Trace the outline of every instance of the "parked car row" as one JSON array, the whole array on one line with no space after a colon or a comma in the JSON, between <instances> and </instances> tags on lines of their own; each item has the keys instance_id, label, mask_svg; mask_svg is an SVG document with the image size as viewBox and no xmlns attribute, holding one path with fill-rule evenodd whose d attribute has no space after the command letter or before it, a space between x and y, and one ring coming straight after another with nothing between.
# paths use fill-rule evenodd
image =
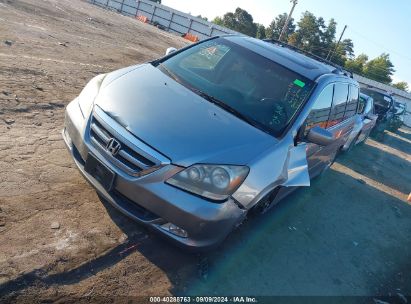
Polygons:
<instances>
[{"instance_id":1,"label":"parked car row","mask_svg":"<svg viewBox=\"0 0 411 304\"><path fill-rule=\"evenodd\" d=\"M376 124L378 119L378 115L375 112L374 102L373 98L362 93L360 93L359 105L357 111L361 118L363 125L359 133L355 135L354 143L357 144L364 143L369 136Z\"/></svg>"},{"instance_id":2,"label":"parked car row","mask_svg":"<svg viewBox=\"0 0 411 304\"><path fill-rule=\"evenodd\" d=\"M369 97L373 99L374 103L375 113L378 118L376 122L376 127L373 131L373 135L377 138L381 138L384 134L384 130L396 131L403 123L403 116L405 112L405 104L396 101L391 95L387 93L374 88L364 88L360 91L365 94Z\"/></svg>"},{"instance_id":3,"label":"parked car row","mask_svg":"<svg viewBox=\"0 0 411 304\"><path fill-rule=\"evenodd\" d=\"M168 49L166 56L148 63L129 67L93 78L78 96L67 106L63 136L69 151L80 171L103 198L132 219L149 227L171 240L190 248L208 248L218 244L253 211L265 212L298 187L310 185L310 180L329 168L341 150L350 150L354 144L365 140L381 113L386 100L360 94L360 86L351 74L336 65L274 41L264 41L242 36L223 36L201 41L180 50Z\"/></svg>"}]
</instances>

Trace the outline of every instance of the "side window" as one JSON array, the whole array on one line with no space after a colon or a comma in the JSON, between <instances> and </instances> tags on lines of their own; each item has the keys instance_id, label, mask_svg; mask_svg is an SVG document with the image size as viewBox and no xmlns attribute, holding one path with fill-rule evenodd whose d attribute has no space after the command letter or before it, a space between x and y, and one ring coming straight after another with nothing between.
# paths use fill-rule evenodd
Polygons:
<instances>
[{"instance_id":1,"label":"side window","mask_svg":"<svg viewBox=\"0 0 411 304\"><path fill-rule=\"evenodd\" d=\"M349 91L348 88L348 84L338 83L337 82L334 86L334 90L333 103L329 120L327 124L327 128L335 125L339 123L343 120L347 100Z\"/></svg>"},{"instance_id":2,"label":"side window","mask_svg":"<svg viewBox=\"0 0 411 304\"><path fill-rule=\"evenodd\" d=\"M318 98L315 102L307 118L306 123L305 133L307 133L312 127L317 126L324 128L326 127L329 116L330 111L333 97L333 91L334 85L329 85L322 91Z\"/></svg>"},{"instance_id":3,"label":"side window","mask_svg":"<svg viewBox=\"0 0 411 304\"><path fill-rule=\"evenodd\" d=\"M350 118L351 117L355 115L357 111L357 109L359 98L359 88L353 85L350 85L350 92L349 97L345 111L344 119Z\"/></svg>"}]
</instances>

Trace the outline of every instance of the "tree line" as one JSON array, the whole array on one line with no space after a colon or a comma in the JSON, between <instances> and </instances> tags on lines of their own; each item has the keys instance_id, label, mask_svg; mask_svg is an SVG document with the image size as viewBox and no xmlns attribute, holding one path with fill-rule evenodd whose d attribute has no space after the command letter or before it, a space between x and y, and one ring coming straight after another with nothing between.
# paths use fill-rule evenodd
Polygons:
<instances>
[{"instance_id":1,"label":"tree line","mask_svg":"<svg viewBox=\"0 0 411 304\"><path fill-rule=\"evenodd\" d=\"M376 81L391 85L405 91L409 90L407 82L393 83L391 76L395 73L394 66L390 59L389 54L383 53L378 57L371 59L365 54L355 56L354 51L354 45L352 40L348 38L343 39L337 46L336 29L337 23L334 19L330 19L327 23L322 17L317 17L309 11L305 11L297 23L292 17L281 40L289 44L323 58L327 58L333 62L342 66L355 73ZM280 14L272 20L268 27L254 22L252 15L245 10L238 8L233 12L228 12L221 17L216 17L212 22L249 36L261 39L278 39L288 17L287 13Z\"/></svg>"}]
</instances>

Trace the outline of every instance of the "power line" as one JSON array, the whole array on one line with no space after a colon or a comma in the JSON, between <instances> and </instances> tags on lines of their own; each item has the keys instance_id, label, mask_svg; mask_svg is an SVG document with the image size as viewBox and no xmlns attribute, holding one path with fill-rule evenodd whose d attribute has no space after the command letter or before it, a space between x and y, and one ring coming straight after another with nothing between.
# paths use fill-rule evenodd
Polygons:
<instances>
[{"instance_id":1,"label":"power line","mask_svg":"<svg viewBox=\"0 0 411 304\"><path fill-rule=\"evenodd\" d=\"M332 53L341 55L345 55L347 54L346 51L342 50L338 51L340 50L334 50L330 52ZM329 48L323 47L313 46L312 49L316 50L320 50L329 51Z\"/></svg>"},{"instance_id":2,"label":"power line","mask_svg":"<svg viewBox=\"0 0 411 304\"><path fill-rule=\"evenodd\" d=\"M313 54L318 56L320 55L315 54L312 50L318 50L328 51L329 49L324 47L314 46L313 45L312 49L311 51L309 50L307 51L310 52L314 53ZM332 51L332 53L340 55L346 55L346 53L345 51L341 51L335 50L337 51ZM373 69L378 70L382 72L387 72L387 69L375 66L374 65ZM378 74L370 72L367 72L368 75L379 76ZM319 56L322 58L324 57Z\"/></svg>"},{"instance_id":3,"label":"power line","mask_svg":"<svg viewBox=\"0 0 411 304\"><path fill-rule=\"evenodd\" d=\"M311 50L308 50L306 51L311 52L315 55L320 56L312 52L315 50L329 51L331 49L327 48L318 46L311 46ZM335 48L331 53L332 55L336 54L341 55L347 55L347 53L343 50L339 50ZM375 70L377 70L385 73L388 72L387 69L376 66L371 67ZM367 71L367 75L371 76L380 77L382 76L373 72ZM358 72L359 75L363 76L364 74ZM394 75L395 70L391 75L387 75L389 76ZM343 66L343 68L347 68L345 67ZM324 57L319 56L322 58Z\"/></svg>"},{"instance_id":4,"label":"power line","mask_svg":"<svg viewBox=\"0 0 411 304\"><path fill-rule=\"evenodd\" d=\"M331 53L339 55L347 55L347 52L343 50L341 50L339 51L338 49L331 52ZM329 51L329 48L322 47L316 46L312 46L311 48L312 50L316 50ZM375 66L373 68L378 70L385 71L387 70L384 68L382 68ZM348 58L348 60L352 60L354 59Z\"/></svg>"},{"instance_id":5,"label":"power line","mask_svg":"<svg viewBox=\"0 0 411 304\"><path fill-rule=\"evenodd\" d=\"M322 47L315 46L311 48L314 50L322 50L327 51L330 49ZM340 55L346 55L346 53L345 51L341 51L335 50L336 51L332 51L332 53ZM373 66L373 70L374 69L386 72L387 70L387 69L375 66ZM353 59L348 59L351 60ZM370 75L372 74L371 72ZM376 75L375 73L374 75Z\"/></svg>"},{"instance_id":6,"label":"power line","mask_svg":"<svg viewBox=\"0 0 411 304\"><path fill-rule=\"evenodd\" d=\"M381 75L374 72L367 71L366 75L365 73L364 75L363 72L357 72L357 74L361 76L366 77L365 75L370 76L381 77ZM387 72L387 69L379 67L374 66L373 69L378 70L385 73ZM320 47L314 47L311 49L316 50L322 50L326 51L330 50L328 48ZM347 54L343 51L335 51L331 52L337 54L341 55L345 55ZM393 75L394 73L391 74L391 75L387 75L389 76ZM346 68L344 65L343 68Z\"/></svg>"},{"instance_id":7,"label":"power line","mask_svg":"<svg viewBox=\"0 0 411 304\"><path fill-rule=\"evenodd\" d=\"M362 38L385 50L391 53L397 54L398 56L403 57L403 58L411 61L411 58L408 57L396 51L392 50L391 50L387 48L383 45L370 39L364 35L361 34L351 28L349 30L353 33Z\"/></svg>"}]
</instances>

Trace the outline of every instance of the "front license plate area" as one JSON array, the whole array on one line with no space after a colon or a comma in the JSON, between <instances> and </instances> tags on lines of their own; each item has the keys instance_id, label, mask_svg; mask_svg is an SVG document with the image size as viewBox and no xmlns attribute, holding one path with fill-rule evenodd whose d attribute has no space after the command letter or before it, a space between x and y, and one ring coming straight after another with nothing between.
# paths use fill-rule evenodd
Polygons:
<instances>
[{"instance_id":1,"label":"front license plate area","mask_svg":"<svg viewBox=\"0 0 411 304\"><path fill-rule=\"evenodd\" d=\"M94 154L89 153L84 167L85 171L95 178L104 188L106 191L110 191L114 183L115 175L115 173L93 155Z\"/></svg>"}]
</instances>

